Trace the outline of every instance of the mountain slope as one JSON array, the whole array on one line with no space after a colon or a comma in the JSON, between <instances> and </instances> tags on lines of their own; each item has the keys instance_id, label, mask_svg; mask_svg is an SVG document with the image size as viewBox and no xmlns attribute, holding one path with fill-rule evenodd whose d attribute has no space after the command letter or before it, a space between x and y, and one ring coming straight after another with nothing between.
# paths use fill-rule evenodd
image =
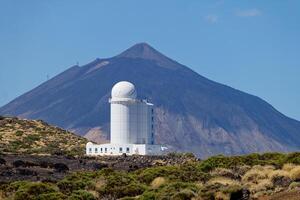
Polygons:
<instances>
[{"instance_id":1,"label":"mountain slope","mask_svg":"<svg viewBox=\"0 0 300 200\"><path fill-rule=\"evenodd\" d=\"M266 102L259 98L209 80L186 67L166 57L147 44L142 43L134 46L117 56L106 59L98 59L82 67L74 66L38 87L14 100L0 109L0 115L11 115L33 119L41 119L64 128L72 130L82 135L86 134L95 136L94 131L98 130L100 141L107 141L109 137L109 107L108 100L112 86L119 81L126 80L135 83L139 98L147 98L156 105L156 140L162 144L168 144L171 150L190 151L204 157L215 154L240 154L261 151L294 151L300 149L300 123L283 115Z\"/></svg>"},{"instance_id":2,"label":"mountain slope","mask_svg":"<svg viewBox=\"0 0 300 200\"><path fill-rule=\"evenodd\" d=\"M83 155L85 152L85 145L87 140L74 134L56 127L51 126L44 122L39 120L24 120L16 118L6 118L0 117L0 153L27 154L58 154L79 155Z\"/></svg>"}]
</instances>

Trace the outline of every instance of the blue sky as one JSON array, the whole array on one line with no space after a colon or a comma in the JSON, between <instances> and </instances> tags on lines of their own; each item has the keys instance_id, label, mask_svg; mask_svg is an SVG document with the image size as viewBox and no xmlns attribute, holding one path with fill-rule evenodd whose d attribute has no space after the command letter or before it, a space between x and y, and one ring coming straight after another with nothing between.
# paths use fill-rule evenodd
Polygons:
<instances>
[{"instance_id":1,"label":"blue sky","mask_svg":"<svg viewBox=\"0 0 300 200\"><path fill-rule=\"evenodd\" d=\"M161 52L196 71L203 76L260 97L272 104L277 109L288 116L300 120L300 16L300 0L271 0L267 1L255 0L228 1L224 0L195 1L157 0L148 1L138 0L106 1L96 0L83 1L69 0L30 0L24 1L18 0L0 0L0 107L18 96L30 90L46 80L48 75L52 77L65 70L78 62L81 66L97 58L110 57L119 53L138 42L147 42Z\"/></svg>"}]
</instances>

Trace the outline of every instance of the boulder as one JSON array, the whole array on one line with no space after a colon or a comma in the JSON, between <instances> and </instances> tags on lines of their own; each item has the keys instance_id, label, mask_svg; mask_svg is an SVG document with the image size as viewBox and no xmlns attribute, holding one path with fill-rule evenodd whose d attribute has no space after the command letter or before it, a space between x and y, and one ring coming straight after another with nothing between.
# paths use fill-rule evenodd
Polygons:
<instances>
[{"instance_id":1,"label":"boulder","mask_svg":"<svg viewBox=\"0 0 300 200\"><path fill-rule=\"evenodd\" d=\"M64 172L69 171L69 169L67 165L63 163L55 163L54 166L54 170L57 172Z\"/></svg>"}]
</instances>

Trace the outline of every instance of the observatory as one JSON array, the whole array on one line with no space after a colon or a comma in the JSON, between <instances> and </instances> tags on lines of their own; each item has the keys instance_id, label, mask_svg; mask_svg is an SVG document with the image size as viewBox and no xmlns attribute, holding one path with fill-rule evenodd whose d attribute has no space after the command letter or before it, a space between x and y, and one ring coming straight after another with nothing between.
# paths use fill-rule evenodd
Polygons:
<instances>
[{"instance_id":1,"label":"observatory","mask_svg":"<svg viewBox=\"0 0 300 200\"><path fill-rule=\"evenodd\" d=\"M111 140L109 144L94 144L90 142L86 143L86 155L121 155L124 153L131 155L135 154L140 155L158 155L163 153L161 145L156 145L154 141L154 114L153 105L146 100L137 99L137 92L134 85L132 83L125 81L121 81L114 85L111 92L111 97L109 101L111 109L111 120L110 124L111 136Z\"/></svg>"}]
</instances>

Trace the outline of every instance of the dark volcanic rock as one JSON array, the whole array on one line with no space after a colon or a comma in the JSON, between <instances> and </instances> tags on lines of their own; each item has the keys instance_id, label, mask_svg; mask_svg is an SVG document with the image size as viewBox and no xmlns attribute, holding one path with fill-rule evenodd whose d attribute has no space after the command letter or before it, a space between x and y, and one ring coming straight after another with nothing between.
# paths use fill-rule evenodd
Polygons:
<instances>
[{"instance_id":1,"label":"dark volcanic rock","mask_svg":"<svg viewBox=\"0 0 300 200\"><path fill-rule=\"evenodd\" d=\"M272 180L272 181L274 185L275 186L284 187L288 187L292 181L289 177L281 176L275 176Z\"/></svg>"},{"instance_id":2,"label":"dark volcanic rock","mask_svg":"<svg viewBox=\"0 0 300 200\"><path fill-rule=\"evenodd\" d=\"M65 172L69 171L69 168L66 164L62 163L55 163L54 166L55 171L58 172Z\"/></svg>"},{"instance_id":3,"label":"dark volcanic rock","mask_svg":"<svg viewBox=\"0 0 300 200\"><path fill-rule=\"evenodd\" d=\"M247 189L243 188L243 189L236 191L232 193L231 192L230 200L246 200L250 199L250 191Z\"/></svg>"},{"instance_id":4,"label":"dark volcanic rock","mask_svg":"<svg viewBox=\"0 0 300 200\"><path fill-rule=\"evenodd\" d=\"M11 164L15 167L25 167L25 162L21 160L17 160L15 161Z\"/></svg>"},{"instance_id":5,"label":"dark volcanic rock","mask_svg":"<svg viewBox=\"0 0 300 200\"><path fill-rule=\"evenodd\" d=\"M5 165L6 164L6 160L2 158L0 158L0 165Z\"/></svg>"},{"instance_id":6,"label":"dark volcanic rock","mask_svg":"<svg viewBox=\"0 0 300 200\"><path fill-rule=\"evenodd\" d=\"M37 174L37 172L33 170L25 168L17 168L16 170L17 174L21 175L22 177L22 175L25 176L36 176Z\"/></svg>"},{"instance_id":7,"label":"dark volcanic rock","mask_svg":"<svg viewBox=\"0 0 300 200\"><path fill-rule=\"evenodd\" d=\"M7 182L19 180L44 181L49 181L53 182L61 179L70 172L82 170L89 170L94 171L109 167L116 170L129 171L133 171L139 169L153 166L158 164L163 165L174 165L199 160L196 158L182 155L180 156L129 156L125 157L121 156L105 157L83 157L77 158L61 156L48 156L26 155L3 155L3 157L6 161L6 165L0 165L0 182ZM34 165L26 165L26 163L34 163Z\"/></svg>"},{"instance_id":8,"label":"dark volcanic rock","mask_svg":"<svg viewBox=\"0 0 300 200\"><path fill-rule=\"evenodd\" d=\"M98 59L84 66L74 66L6 105L0 108L0 114L17 116L34 119L41 119L67 129L73 130L82 135L88 133L88 137L97 136L98 140L103 142L109 140L109 125L110 117L108 100L112 86L119 81L127 80L135 84L139 98L147 98L155 104L156 142L163 144L167 144L170 150L192 152L199 156L204 157L216 154L242 154L252 152L277 151L296 151L300 149L300 122L286 117L262 99L212 81L200 75L188 68L168 58L143 42L136 45L117 56L106 59Z\"/></svg>"}]
</instances>

